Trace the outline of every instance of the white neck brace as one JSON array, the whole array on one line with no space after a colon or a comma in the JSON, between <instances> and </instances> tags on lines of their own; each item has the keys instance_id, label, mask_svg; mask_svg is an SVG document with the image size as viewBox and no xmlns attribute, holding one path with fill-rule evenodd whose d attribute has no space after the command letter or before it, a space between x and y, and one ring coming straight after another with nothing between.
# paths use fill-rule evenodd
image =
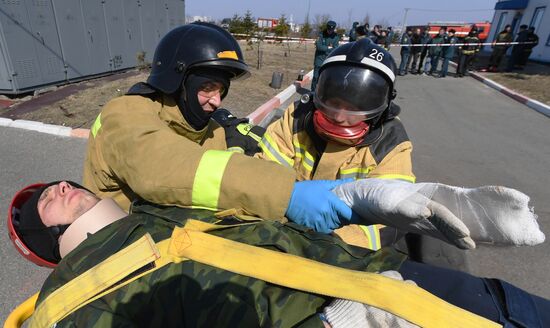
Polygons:
<instances>
[{"instance_id":1,"label":"white neck brace","mask_svg":"<svg viewBox=\"0 0 550 328\"><path fill-rule=\"evenodd\" d=\"M114 200L108 198L100 201L93 207L78 218L71 224L60 238L60 254L62 258L69 253L88 237L88 234L93 234L110 224L128 215L128 214L119 207Z\"/></svg>"}]
</instances>

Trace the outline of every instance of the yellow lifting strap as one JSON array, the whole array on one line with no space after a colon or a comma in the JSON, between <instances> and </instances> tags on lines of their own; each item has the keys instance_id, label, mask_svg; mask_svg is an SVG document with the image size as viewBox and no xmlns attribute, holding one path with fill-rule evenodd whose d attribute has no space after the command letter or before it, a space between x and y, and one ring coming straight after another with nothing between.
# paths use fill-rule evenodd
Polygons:
<instances>
[{"instance_id":1,"label":"yellow lifting strap","mask_svg":"<svg viewBox=\"0 0 550 328\"><path fill-rule=\"evenodd\" d=\"M212 235L204 232L224 227L189 219L184 228L175 228L171 237L156 244L148 234L71 281L51 294L38 306L32 319L31 327L44 327L53 325L74 311L96 299L168 263L191 260L275 284L303 291L356 301L374 306L394 314L422 327L502 327L496 323L450 304L442 300L419 287L373 273L350 270L318 262L290 254L278 252L237 242ZM121 279L154 262L156 267L127 280Z\"/></svg>"}]
</instances>

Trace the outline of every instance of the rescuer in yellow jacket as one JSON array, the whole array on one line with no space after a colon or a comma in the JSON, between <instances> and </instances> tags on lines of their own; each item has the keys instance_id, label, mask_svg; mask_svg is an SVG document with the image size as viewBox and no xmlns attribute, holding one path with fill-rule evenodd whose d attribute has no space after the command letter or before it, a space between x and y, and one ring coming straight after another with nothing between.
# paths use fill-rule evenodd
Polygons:
<instances>
[{"instance_id":1,"label":"rescuer in yellow jacket","mask_svg":"<svg viewBox=\"0 0 550 328\"><path fill-rule=\"evenodd\" d=\"M139 83L131 88L126 95L111 101L106 105L92 126L83 173L83 185L99 196L112 198L127 211L133 199L141 198L158 204L214 209L240 209L249 214L281 220L289 219L322 232L329 232L341 223L351 219L351 209L329 191L341 182L324 181L314 184L296 182L294 171L270 162L227 151L224 129L212 119L212 114L217 110L228 91L231 80L250 74L237 41L225 30L215 25L206 23L193 23L173 29L161 40L155 52L151 73L146 83Z\"/></svg>"},{"instance_id":2,"label":"rescuer in yellow jacket","mask_svg":"<svg viewBox=\"0 0 550 328\"><path fill-rule=\"evenodd\" d=\"M324 62L320 69L319 81L315 92L304 96L301 100L289 106L281 119L269 126L260 144L262 151L257 157L272 160L297 171L297 180L382 178L406 180L412 183L416 180L412 170L411 157L412 145L398 116L400 108L391 102L395 95L394 85L396 68L393 58L386 50L366 39L337 47ZM355 234L348 230L343 237L347 242L377 250L381 244L378 226L363 227L362 232L354 225ZM395 238L395 230L388 236L391 244ZM365 240L361 240L364 232L369 237Z\"/></svg>"}]
</instances>

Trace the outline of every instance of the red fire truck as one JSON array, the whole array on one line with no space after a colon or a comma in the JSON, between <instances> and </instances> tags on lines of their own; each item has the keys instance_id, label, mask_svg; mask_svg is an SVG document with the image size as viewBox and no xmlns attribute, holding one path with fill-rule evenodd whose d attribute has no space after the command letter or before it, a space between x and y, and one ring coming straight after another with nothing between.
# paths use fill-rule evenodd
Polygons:
<instances>
[{"instance_id":1,"label":"red fire truck","mask_svg":"<svg viewBox=\"0 0 550 328\"><path fill-rule=\"evenodd\" d=\"M446 26L447 30L454 29L458 38L464 38L475 26L478 30L478 37L483 43L487 38L490 30L491 24L490 22L478 22L474 23L454 22L431 22L424 26L420 25L416 26L408 26L414 29L416 28L420 28L423 30L428 28L428 32L430 36L434 36L439 33L439 29Z\"/></svg>"}]
</instances>

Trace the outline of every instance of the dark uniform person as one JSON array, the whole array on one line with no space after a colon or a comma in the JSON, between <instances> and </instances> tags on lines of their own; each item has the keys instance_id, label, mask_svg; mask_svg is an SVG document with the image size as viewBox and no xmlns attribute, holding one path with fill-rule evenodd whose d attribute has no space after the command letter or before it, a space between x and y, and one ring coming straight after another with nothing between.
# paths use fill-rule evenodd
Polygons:
<instances>
[{"instance_id":1,"label":"dark uniform person","mask_svg":"<svg viewBox=\"0 0 550 328\"><path fill-rule=\"evenodd\" d=\"M491 72L498 72L498 68L510 45L500 44L494 44L492 53L490 57L489 64L487 70ZM498 34L493 43L503 43L512 42L513 38L511 25L506 25L503 31Z\"/></svg>"},{"instance_id":2,"label":"dark uniform person","mask_svg":"<svg viewBox=\"0 0 550 328\"><path fill-rule=\"evenodd\" d=\"M407 68L411 67L410 68L410 73L416 74L419 69L421 65L421 63L417 68L417 64L419 64L419 58L421 54L422 50L422 33L420 28L416 28L411 38L411 49L409 58L407 64Z\"/></svg>"},{"instance_id":3,"label":"dark uniform person","mask_svg":"<svg viewBox=\"0 0 550 328\"><path fill-rule=\"evenodd\" d=\"M477 30L471 30L468 35L464 38L463 43L468 44L460 47L458 63L457 69L457 73L454 77L462 77L466 75L468 70L475 58L475 56L480 50L480 41L477 35Z\"/></svg>"},{"instance_id":4,"label":"dark uniform person","mask_svg":"<svg viewBox=\"0 0 550 328\"><path fill-rule=\"evenodd\" d=\"M442 55L443 61L440 73L437 77L443 78L447 76L448 71L448 67L450 60L455 56L456 46L453 45L456 44L458 40L455 36L455 30L451 28L445 38L444 43L449 44L448 46L444 46L442 50Z\"/></svg>"},{"instance_id":5,"label":"dark uniform person","mask_svg":"<svg viewBox=\"0 0 550 328\"><path fill-rule=\"evenodd\" d=\"M420 59L418 65L418 69L416 73L417 74L422 74L423 70L423 66L426 66L423 71L427 71L427 65L428 64L424 65L424 61L427 56L429 50L429 46L425 46L431 42L431 38L429 35L429 28L425 27L421 35L421 44L424 45L421 49Z\"/></svg>"},{"instance_id":6,"label":"dark uniform person","mask_svg":"<svg viewBox=\"0 0 550 328\"><path fill-rule=\"evenodd\" d=\"M357 40L357 32L356 30L359 23L359 22L355 21L357 22L353 22L352 26L348 33L349 41L349 42L353 42Z\"/></svg>"},{"instance_id":7,"label":"dark uniform person","mask_svg":"<svg viewBox=\"0 0 550 328\"><path fill-rule=\"evenodd\" d=\"M539 38L537 34L535 34L535 28L533 27L529 27L525 46L521 55L520 59L518 63L519 69L523 69L527 62L532 52L532 49L537 46L539 42Z\"/></svg>"},{"instance_id":8,"label":"dark uniform person","mask_svg":"<svg viewBox=\"0 0 550 328\"><path fill-rule=\"evenodd\" d=\"M524 52L526 46L525 42L527 42L528 38L528 25L523 24L519 27L519 31L516 36L515 42L517 42L520 44L515 44L512 48L511 55L509 58L506 69L507 72L510 72L518 67Z\"/></svg>"},{"instance_id":9,"label":"dark uniform person","mask_svg":"<svg viewBox=\"0 0 550 328\"><path fill-rule=\"evenodd\" d=\"M437 72L439 61L442 56L443 47L439 44L445 43L446 39L446 27L441 27L437 35L432 38L431 43L436 45L429 48L428 52L430 57L430 64L431 66L430 71L430 75L435 75Z\"/></svg>"},{"instance_id":10,"label":"dark uniform person","mask_svg":"<svg viewBox=\"0 0 550 328\"><path fill-rule=\"evenodd\" d=\"M399 67L399 75L402 76L406 75L408 73L408 69L409 59L411 52L412 37L413 33L411 28L407 28L406 33L403 34L401 38L400 45L401 43L401 49L400 51L401 59Z\"/></svg>"},{"instance_id":11,"label":"dark uniform person","mask_svg":"<svg viewBox=\"0 0 550 328\"><path fill-rule=\"evenodd\" d=\"M336 26L336 22L332 21L328 21L325 29L321 33L315 43L316 48L314 60L314 71L312 80L311 85L311 90L314 91L315 90L319 75L319 69L324 61L334 48L338 47L340 39L340 36L335 32Z\"/></svg>"}]
</instances>

